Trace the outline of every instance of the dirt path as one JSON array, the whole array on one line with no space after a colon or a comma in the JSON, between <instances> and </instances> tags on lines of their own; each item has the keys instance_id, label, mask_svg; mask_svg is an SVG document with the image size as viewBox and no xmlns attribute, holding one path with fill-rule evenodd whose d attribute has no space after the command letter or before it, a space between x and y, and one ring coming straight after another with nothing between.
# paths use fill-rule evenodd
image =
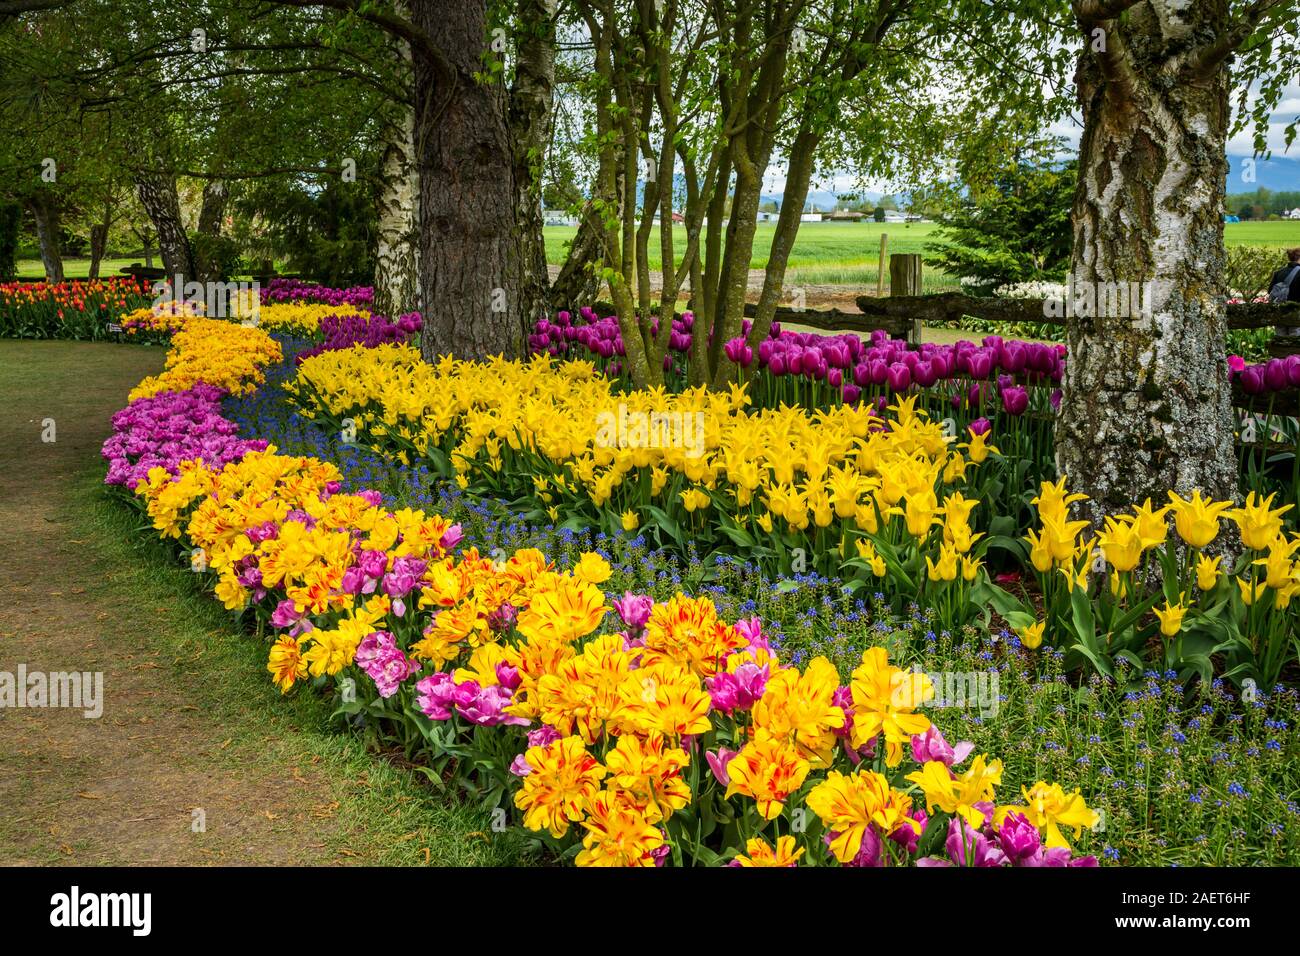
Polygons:
<instances>
[{"instance_id":1,"label":"dirt path","mask_svg":"<svg viewBox=\"0 0 1300 956\"><path fill-rule=\"evenodd\" d=\"M0 341L0 537L0 673L71 671L103 673L102 716L88 720L80 709L0 707L0 864L307 864L323 862L501 862L466 848L477 821L460 819L457 809L431 807L401 774L324 728L323 702L308 699L281 701L257 668L266 651L220 625L230 619L140 530L127 509L103 496L99 447L132 384L162 367L162 349L107 344Z\"/></svg>"}]
</instances>

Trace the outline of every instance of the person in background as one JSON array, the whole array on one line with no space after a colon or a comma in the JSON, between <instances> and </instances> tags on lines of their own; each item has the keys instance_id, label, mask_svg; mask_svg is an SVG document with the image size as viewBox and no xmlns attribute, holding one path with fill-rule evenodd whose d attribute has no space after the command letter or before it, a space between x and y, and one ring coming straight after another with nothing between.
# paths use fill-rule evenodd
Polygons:
<instances>
[{"instance_id":1,"label":"person in background","mask_svg":"<svg viewBox=\"0 0 1300 956\"><path fill-rule=\"evenodd\" d=\"M1279 304L1300 302L1300 247L1287 250L1288 263L1272 275L1269 288L1269 301L1274 304ZM1280 337L1295 338L1300 337L1300 328L1275 327L1275 336Z\"/></svg>"}]
</instances>

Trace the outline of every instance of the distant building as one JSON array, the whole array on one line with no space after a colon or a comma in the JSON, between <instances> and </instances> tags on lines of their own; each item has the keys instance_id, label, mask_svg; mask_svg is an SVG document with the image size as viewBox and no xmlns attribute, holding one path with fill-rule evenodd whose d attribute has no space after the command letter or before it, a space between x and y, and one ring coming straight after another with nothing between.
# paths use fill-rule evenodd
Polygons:
<instances>
[{"instance_id":1,"label":"distant building","mask_svg":"<svg viewBox=\"0 0 1300 956\"><path fill-rule=\"evenodd\" d=\"M1288 211L1283 214L1285 218L1295 220L1300 220L1300 207Z\"/></svg>"},{"instance_id":2,"label":"distant building","mask_svg":"<svg viewBox=\"0 0 1300 956\"><path fill-rule=\"evenodd\" d=\"M866 214L859 211L845 210L838 210L829 214L826 219L830 221L841 222L858 222L866 218Z\"/></svg>"},{"instance_id":3,"label":"distant building","mask_svg":"<svg viewBox=\"0 0 1300 956\"><path fill-rule=\"evenodd\" d=\"M822 213L815 212L801 214L801 222L822 222L824 218Z\"/></svg>"},{"instance_id":4,"label":"distant building","mask_svg":"<svg viewBox=\"0 0 1300 956\"><path fill-rule=\"evenodd\" d=\"M578 226L578 221L577 217L570 214L568 212L556 210L543 210L543 220L545 226Z\"/></svg>"}]
</instances>

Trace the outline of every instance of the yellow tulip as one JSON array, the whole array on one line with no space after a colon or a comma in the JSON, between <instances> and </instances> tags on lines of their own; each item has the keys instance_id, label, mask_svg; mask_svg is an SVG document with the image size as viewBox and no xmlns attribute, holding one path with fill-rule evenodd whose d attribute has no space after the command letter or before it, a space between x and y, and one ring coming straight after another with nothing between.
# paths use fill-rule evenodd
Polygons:
<instances>
[{"instance_id":1,"label":"yellow tulip","mask_svg":"<svg viewBox=\"0 0 1300 956\"><path fill-rule=\"evenodd\" d=\"M1098 537L1099 544L1106 559L1116 571L1123 572L1132 571L1139 564L1145 545L1136 520L1125 517L1109 517L1105 518L1105 529Z\"/></svg>"},{"instance_id":2,"label":"yellow tulip","mask_svg":"<svg viewBox=\"0 0 1300 956\"><path fill-rule=\"evenodd\" d=\"M1266 585L1262 582L1254 584L1243 578L1236 579L1238 585L1243 603L1247 606L1252 606L1256 599L1262 595L1266 589Z\"/></svg>"},{"instance_id":3,"label":"yellow tulip","mask_svg":"<svg viewBox=\"0 0 1300 956\"><path fill-rule=\"evenodd\" d=\"M1269 546L1267 557L1255 560L1253 564L1266 568L1266 585L1271 588L1280 589L1288 586L1294 579L1294 571L1290 557L1300 546L1300 538L1295 538L1288 544L1280 534Z\"/></svg>"},{"instance_id":4,"label":"yellow tulip","mask_svg":"<svg viewBox=\"0 0 1300 956\"><path fill-rule=\"evenodd\" d=\"M1222 559L1219 555L1213 558L1201 554L1197 559L1196 572L1198 588L1203 591L1212 590L1217 584L1220 574L1219 566Z\"/></svg>"},{"instance_id":5,"label":"yellow tulip","mask_svg":"<svg viewBox=\"0 0 1300 956\"><path fill-rule=\"evenodd\" d=\"M1244 506L1225 512L1225 516L1234 521L1240 530L1243 543L1248 548L1261 551L1267 550L1282 529L1282 516L1294 506L1289 504L1275 510L1269 509L1276 494L1271 494L1266 498L1261 498L1254 492L1250 492Z\"/></svg>"},{"instance_id":6,"label":"yellow tulip","mask_svg":"<svg viewBox=\"0 0 1300 956\"><path fill-rule=\"evenodd\" d=\"M950 581L955 580L958 574L958 553L947 544L941 548L939 560L937 564L928 556L926 556L927 573L929 580L942 581Z\"/></svg>"},{"instance_id":7,"label":"yellow tulip","mask_svg":"<svg viewBox=\"0 0 1300 956\"><path fill-rule=\"evenodd\" d=\"M1157 511L1153 510L1151 499L1147 498L1142 505L1134 507L1135 517L1133 522L1143 549L1149 549L1163 545L1168 535L1168 526L1164 517L1170 509L1168 505Z\"/></svg>"},{"instance_id":8,"label":"yellow tulip","mask_svg":"<svg viewBox=\"0 0 1300 956\"><path fill-rule=\"evenodd\" d=\"M1191 499L1186 501L1174 492L1169 492L1170 506L1174 513L1175 527L1179 535L1185 543L1197 549L1204 548L1218 536L1220 516L1232 506L1232 502L1213 502L1203 498L1199 489L1193 491Z\"/></svg>"},{"instance_id":9,"label":"yellow tulip","mask_svg":"<svg viewBox=\"0 0 1300 956\"><path fill-rule=\"evenodd\" d=\"M906 502L905 515L907 529L912 536L918 539L923 539L928 536L930 529L937 521L936 514L938 510L937 498L932 490L926 490L918 493L909 495Z\"/></svg>"},{"instance_id":10,"label":"yellow tulip","mask_svg":"<svg viewBox=\"0 0 1300 956\"><path fill-rule=\"evenodd\" d=\"M1041 646L1045 629L1045 621L1038 621L1031 625L1015 630L1025 648L1032 650Z\"/></svg>"},{"instance_id":11,"label":"yellow tulip","mask_svg":"<svg viewBox=\"0 0 1300 956\"><path fill-rule=\"evenodd\" d=\"M1153 609L1160 622L1160 630L1162 635L1168 638L1176 636L1181 629L1183 619L1188 609L1181 604L1171 605L1167 602L1163 609L1157 608Z\"/></svg>"}]
</instances>

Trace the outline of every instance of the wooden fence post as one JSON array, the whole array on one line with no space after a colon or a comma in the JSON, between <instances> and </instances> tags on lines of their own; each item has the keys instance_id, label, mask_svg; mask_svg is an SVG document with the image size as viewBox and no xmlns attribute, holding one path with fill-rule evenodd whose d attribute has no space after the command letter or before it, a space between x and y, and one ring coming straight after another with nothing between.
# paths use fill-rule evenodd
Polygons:
<instances>
[{"instance_id":1,"label":"wooden fence post","mask_svg":"<svg viewBox=\"0 0 1300 956\"><path fill-rule=\"evenodd\" d=\"M892 254L889 259L890 289L890 296L918 296L922 294L922 258L920 254ZM910 334L911 344L919 345L922 338L922 320L918 317L912 321Z\"/></svg>"},{"instance_id":2,"label":"wooden fence post","mask_svg":"<svg viewBox=\"0 0 1300 956\"><path fill-rule=\"evenodd\" d=\"M882 232L880 249L878 270L877 297L883 297L884 293L885 273L886 269L887 233Z\"/></svg>"}]
</instances>

